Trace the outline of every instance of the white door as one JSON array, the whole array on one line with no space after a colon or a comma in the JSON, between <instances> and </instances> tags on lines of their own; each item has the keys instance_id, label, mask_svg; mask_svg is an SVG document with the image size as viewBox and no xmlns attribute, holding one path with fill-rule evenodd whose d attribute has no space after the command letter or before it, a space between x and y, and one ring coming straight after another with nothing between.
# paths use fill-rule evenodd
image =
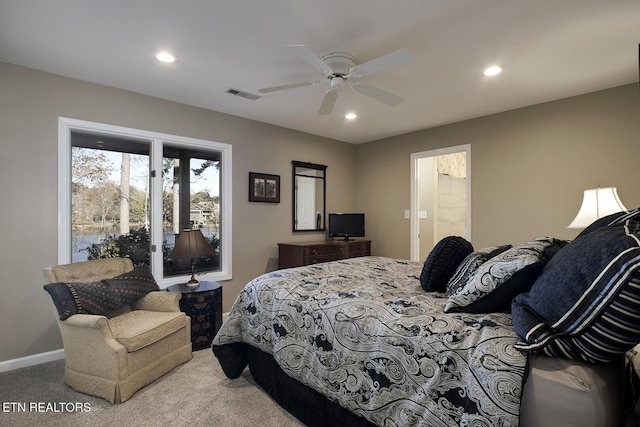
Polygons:
<instances>
[{"instance_id":1,"label":"white door","mask_svg":"<svg viewBox=\"0 0 640 427\"><path fill-rule=\"evenodd\" d=\"M471 240L471 203L470 144L411 154L411 175L410 246L411 260L423 261L440 239L449 235L459 235Z\"/></svg>"}]
</instances>

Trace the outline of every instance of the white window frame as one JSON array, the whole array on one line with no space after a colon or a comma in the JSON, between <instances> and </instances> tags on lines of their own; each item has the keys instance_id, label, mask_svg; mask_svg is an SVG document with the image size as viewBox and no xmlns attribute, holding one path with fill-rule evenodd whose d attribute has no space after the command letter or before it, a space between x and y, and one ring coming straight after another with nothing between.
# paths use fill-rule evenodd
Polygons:
<instances>
[{"instance_id":1,"label":"white window frame","mask_svg":"<svg viewBox=\"0 0 640 427\"><path fill-rule=\"evenodd\" d=\"M150 243L155 250L150 252L152 273L162 288L187 281L191 274L178 276L164 277L163 273L162 244L162 228L154 225L162 223L162 172L163 144L169 144L179 147L213 150L221 153L220 178L221 182L220 195L220 248L221 258L219 271L198 274L198 279L208 281L232 280L232 146L229 144L137 129L86 121L63 117L59 117L58 122L58 246L58 264L66 264L72 262L71 201L71 132L77 132L131 139L150 142L150 171L156 171L155 176L150 175L150 192L151 196L150 217Z\"/></svg>"}]
</instances>

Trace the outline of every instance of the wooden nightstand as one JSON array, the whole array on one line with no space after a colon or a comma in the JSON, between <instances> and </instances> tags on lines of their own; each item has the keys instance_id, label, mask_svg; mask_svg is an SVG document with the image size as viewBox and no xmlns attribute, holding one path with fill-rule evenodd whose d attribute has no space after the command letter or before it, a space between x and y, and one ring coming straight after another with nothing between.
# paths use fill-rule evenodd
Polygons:
<instances>
[{"instance_id":1,"label":"wooden nightstand","mask_svg":"<svg viewBox=\"0 0 640 427\"><path fill-rule=\"evenodd\" d=\"M191 318L191 330L192 348L194 351L210 347L212 340L220 328L222 323L222 286L216 282L200 281L199 287L195 289L188 288L183 284L172 285L167 287L167 291L182 293L182 297L179 303L181 311Z\"/></svg>"}]
</instances>

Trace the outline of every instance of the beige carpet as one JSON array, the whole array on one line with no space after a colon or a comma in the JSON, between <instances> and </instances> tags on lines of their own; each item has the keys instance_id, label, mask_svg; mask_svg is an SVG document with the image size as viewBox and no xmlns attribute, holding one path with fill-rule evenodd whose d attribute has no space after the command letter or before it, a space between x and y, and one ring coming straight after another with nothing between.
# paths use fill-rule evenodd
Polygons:
<instances>
[{"instance_id":1,"label":"beige carpet","mask_svg":"<svg viewBox=\"0 0 640 427\"><path fill-rule=\"evenodd\" d=\"M136 393L132 398L121 404L112 405L104 400L76 392L63 383L64 361L60 360L0 374L0 426L156 426L160 425L183 426L303 426L300 422L280 407L257 386L247 370L237 380L230 380L225 377L216 359L209 349L194 352L194 358ZM77 408L76 412L65 411Z\"/></svg>"}]
</instances>

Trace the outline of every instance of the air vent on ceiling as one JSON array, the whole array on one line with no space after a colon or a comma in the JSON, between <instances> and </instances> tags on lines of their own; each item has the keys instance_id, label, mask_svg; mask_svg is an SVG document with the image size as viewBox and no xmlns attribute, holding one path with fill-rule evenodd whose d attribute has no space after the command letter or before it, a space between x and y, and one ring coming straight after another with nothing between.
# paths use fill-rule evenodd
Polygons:
<instances>
[{"instance_id":1,"label":"air vent on ceiling","mask_svg":"<svg viewBox=\"0 0 640 427\"><path fill-rule=\"evenodd\" d=\"M232 88L230 88L225 92L227 93L245 98L247 99L254 100L254 101L260 98L260 96L243 91Z\"/></svg>"}]
</instances>

